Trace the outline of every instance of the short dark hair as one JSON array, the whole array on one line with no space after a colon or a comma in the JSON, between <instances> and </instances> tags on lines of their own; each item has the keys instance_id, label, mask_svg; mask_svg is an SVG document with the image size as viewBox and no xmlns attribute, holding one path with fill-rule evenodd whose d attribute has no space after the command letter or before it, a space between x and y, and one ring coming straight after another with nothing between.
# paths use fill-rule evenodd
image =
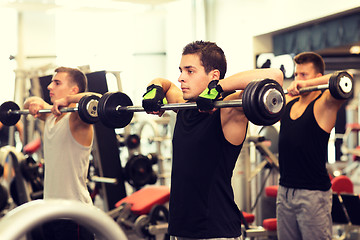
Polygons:
<instances>
[{"instance_id":1,"label":"short dark hair","mask_svg":"<svg viewBox=\"0 0 360 240\"><path fill-rule=\"evenodd\" d=\"M57 73L64 72L68 73L68 74L72 80L78 87L79 89L79 93L85 92L87 89L87 79L85 74L81 71L79 69L67 67L59 67L55 69L56 74Z\"/></svg>"},{"instance_id":2,"label":"short dark hair","mask_svg":"<svg viewBox=\"0 0 360 240\"><path fill-rule=\"evenodd\" d=\"M216 45L217 44L212 42L206 41L195 41L193 42L188 44L184 47L182 55L195 54L199 55L200 59L201 62L204 67L205 71L207 74L211 71L216 69L220 71L220 79L224 79L227 69L227 64L225 55L222 49Z\"/></svg>"},{"instance_id":3,"label":"short dark hair","mask_svg":"<svg viewBox=\"0 0 360 240\"><path fill-rule=\"evenodd\" d=\"M317 73L322 73L320 74L324 75L325 68L325 64L323 58L318 54L314 52L304 52L299 54L294 57L294 61L296 64L313 63L315 69Z\"/></svg>"}]
</instances>

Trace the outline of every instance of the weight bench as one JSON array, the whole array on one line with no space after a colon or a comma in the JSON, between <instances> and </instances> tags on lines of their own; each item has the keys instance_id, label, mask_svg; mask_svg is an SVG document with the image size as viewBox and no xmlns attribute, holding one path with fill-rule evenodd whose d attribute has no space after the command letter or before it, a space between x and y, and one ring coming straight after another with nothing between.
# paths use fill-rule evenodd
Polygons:
<instances>
[{"instance_id":1,"label":"weight bench","mask_svg":"<svg viewBox=\"0 0 360 240\"><path fill-rule=\"evenodd\" d=\"M168 203L170 196L170 189L165 186L150 186L141 189L115 203L115 209L108 212L109 216L116 220L118 224L122 227L124 231L128 233L133 232L141 238L156 239L156 234L167 234L168 222L168 210L165 205Z\"/></svg>"},{"instance_id":2,"label":"weight bench","mask_svg":"<svg viewBox=\"0 0 360 240\"><path fill-rule=\"evenodd\" d=\"M119 225L123 227L124 231L130 231L134 230L137 235L142 238L155 239L156 234L167 234L168 222L168 209L164 206L168 203L170 196L170 191L168 187L164 186L148 186L150 187L143 188L124 198L115 204L116 208L108 213L108 215L115 219ZM242 212L243 218L243 224L252 223L255 218L254 214Z\"/></svg>"},{"instance_id":3,"label":"weight bench","mask_svg":"<svg viewBox=\"0 0 360 240\"><path fill-rule=\"evenodd\" d=\"M148 186L150 187L143 188L126 197L119 201L115 204L115 207L120 207L122 203L126 203L131 204L131 210L134 214L138 215L149 214L150 211L152 207L156 204L164 204L168 202L170 197L170 190L168 187L164 186Z\"/></svg>"}]
</instances>

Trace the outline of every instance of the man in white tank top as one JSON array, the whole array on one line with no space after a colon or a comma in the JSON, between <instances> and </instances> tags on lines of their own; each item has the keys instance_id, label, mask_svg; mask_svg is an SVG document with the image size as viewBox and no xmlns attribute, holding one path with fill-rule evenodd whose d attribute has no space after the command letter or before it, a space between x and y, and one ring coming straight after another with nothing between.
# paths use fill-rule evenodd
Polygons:
<instances>
[{"instance_id":1,"label":"man in white tank top","mask_svg":"<svg viewBox=\"0 0 360 240\"><path fill-rule=\"evenodd\" d=\"M94 131L93 126L82 121L77 112L65 113L60 113L59 108L64 107L74 107L81 98L90 93L85 93L87 82L86 76L78 69L63 67L56 69L51 82L48 86L49 94L53 105L50 105L42 99L38 97L30 97L25 101L24 106L35 117L45 121L43 148L44 150L45 169L44 188L44 199L67 199L79 201L88 204L93 204L87 188L86 182L89 164L89 157L92 147ZM44 225L44 234L47 239L72 239L76 240L81 239L93 239L93 234L90 233L76 223L71 221L60 220ZM51 109L51 113L39 113L39 109Z\"/></svg>"}]
</instances>

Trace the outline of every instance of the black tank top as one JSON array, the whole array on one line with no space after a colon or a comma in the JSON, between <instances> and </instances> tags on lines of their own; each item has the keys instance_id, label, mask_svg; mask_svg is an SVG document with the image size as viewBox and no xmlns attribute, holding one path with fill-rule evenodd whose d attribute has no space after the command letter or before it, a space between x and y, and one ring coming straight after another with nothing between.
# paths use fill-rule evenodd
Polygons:
<instances>
[{"instance_id":1,"label":"black tank top","mask_svg":"<svg viewBox=\"0 0 360 240\"><path fill-rule=\"evenodd\" d=\"M177 115L177 119L174 131L173 140L173 159L169 213L170 211L168 231L170 235L181 237L194 238L236 237L241 235L241 217L240 212L234 200L233 190L231 184L231 178L235 164L243 144L236 146L229 143L223 135L220 118L220 109L212 114L198 112L198 110L180 110Z\"/></svg>"},{"instance_id":2,"label":"black tank top","mask_svg":"<svg viewBox=\"0 0 360 240\"><path fill-rule=\"evenodd\" d=\"M330 189L331 185L328 173L326 168L329 134L319 127L314 116L314 102L322 96L320 94L316 99L309 104L303 114L295 120L290 119L290 111L294 103L300 99L298 97L287 104L285 113L281 120L281 124L279 136L279 153L280 175L280 185L291 188L295 188L313 190L319 190L326 191Z\"/></svg>"}]
</instances>

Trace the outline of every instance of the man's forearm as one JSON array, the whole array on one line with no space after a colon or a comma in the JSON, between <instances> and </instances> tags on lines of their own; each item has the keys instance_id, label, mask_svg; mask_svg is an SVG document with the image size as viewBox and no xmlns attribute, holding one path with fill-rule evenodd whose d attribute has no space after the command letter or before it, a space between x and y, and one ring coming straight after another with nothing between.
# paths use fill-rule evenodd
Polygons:
<instances>
[{"instance_id":1,"label":"man's forearm","mask_svg":"<svg viewBox=\"0 0 360 240\"><path fill-rule=\"evenodd\" d=\"M328 75L324 75L320 77L304 81L305 83L305 87L309 87L321 85L326 84L328 84L330 78L332 74L326 74Z\"/></svg>"},{"instance_id":2,"label":"man's forearm","mask_svg":"<svg viewBox=\"0 0 360 240\"><path fill-rule=\"evenodd\" d=\"M243 90L250 82L254 80L265 79L267 78L272 79L276 81L281 85L283 84L283 73L278 69L253 69L255 70L243 71L245 72L240 72L229 77L225 78L219 82L220 85L224 91L226 91Z\"/></svg>"},{"instance_id":3,"label":"man's forearm","mask_svg":"<svg viewBox=\"0 0 360 240\"><path fill-rule=\"evenodd\" d=\"M77 94L73 95L70 95L66 96L66 100L69 104L74 103L78 103L82 97L86 96L87 95L98 95L99 97L103 96L101 94L92 92L84 92L82 93Z\"/></svg>"}]
</instances>

